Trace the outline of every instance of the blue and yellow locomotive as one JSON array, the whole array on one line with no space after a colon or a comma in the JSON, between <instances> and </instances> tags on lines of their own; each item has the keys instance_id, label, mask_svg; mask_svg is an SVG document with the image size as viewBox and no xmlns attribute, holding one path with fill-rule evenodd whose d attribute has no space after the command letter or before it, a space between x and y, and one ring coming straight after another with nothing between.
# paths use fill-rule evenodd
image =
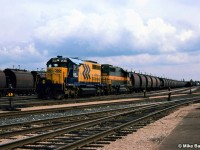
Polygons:
<instances>
[{"instance_id":1,"label":"blue and yellow locomotive","mask_svg":"<svg viewBox=\"0 0 200 150\"><path fill-rule=\"evenodd\" d=\"M38 94L40 98L45 98L52 97L56 99L61 99L64 97L76 97L80 95L93 95L100 94L103 90L105 88L105 84L101 84L101 65L96 62L92 61L85 60L81 60L77 58L64 58L61 56L59 56L55 58L51 58L47 63L47 66L46 81L40 85L38 85L43 87L39 92L38 90Z\"/></svg>"}]
</instances>

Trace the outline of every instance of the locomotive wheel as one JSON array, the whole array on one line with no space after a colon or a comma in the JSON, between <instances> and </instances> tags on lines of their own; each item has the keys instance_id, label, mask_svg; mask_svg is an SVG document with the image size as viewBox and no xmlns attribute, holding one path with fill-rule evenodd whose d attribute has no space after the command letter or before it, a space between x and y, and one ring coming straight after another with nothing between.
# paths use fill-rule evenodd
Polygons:
<instances>
[{"instance_id":1,"label":"locomotive wheel","mask_svg":"<svg viewBox=\"0 0 200 150\"><path fill-rule=\"evenodd\" d=\"M62 91L56 91L54 94L54 98L59 100L63 99L65 95L64 94Z\"/></svg>"},{"instance_id":2,"label":"locomotive wheel","mask_svg":"<svg viewBox=\"0 0 200 150\"><path fill-rule=\"evenodd\" d=\"M52 95L51 90L48 86L45 90L44 98L46 99L50 99L51 97L51 93Z\"/></svg>"},{"instance_id":3,"label":"locomotive wheel","mask_svg":"<svg viewBox=\"0 0 200 150\"><path fill-rule=\"evenodd\" d=\"M43 94L38 92L37 97L40 98L38 99L43 98Z\"/></svg>"}]
</instances>

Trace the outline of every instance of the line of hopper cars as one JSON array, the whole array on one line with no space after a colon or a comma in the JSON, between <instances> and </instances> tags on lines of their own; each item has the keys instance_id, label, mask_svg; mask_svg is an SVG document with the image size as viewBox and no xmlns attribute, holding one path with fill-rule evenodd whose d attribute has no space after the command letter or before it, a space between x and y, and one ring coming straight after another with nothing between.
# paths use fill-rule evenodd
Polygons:
<instances>
[{"instance_id":1,"label":"line of hopper cars","mask_svg":"<svg viewBox=\"0 0 200 150\"><path fill-rule=\"evenodd\" d=\"M0 70L0 96L6 96L11 91L15 94L22 95L26 95L35 94L36 92L36 86L41 80L45 78L46 73L38 71L32 71L30 72L26 70L12 69L5 69L4 71Z\"/></svg>"},{"instance_id":2,"label":"line of hopper cars","mask_svg":"<svg viewBox=\"0 0 200 150\"><path fill-rule=\"evenodd\" d=\"M131 77L130 75L132 86L133 88L132 89L136 91L139 90L145 90L143 89L150 90L159 89L170 88L168 87L172 88L185 87L187 84L187 82L174 80L171 79L161 78L153 76L141 74L135 73L130 73Z\"/></svg>"},{"instance_id":3,"label":"line of hopper cars","mask_svg":"<svg viewBox=\"0 0 200 150\"><path fill-rule=\"evenodd\" d=\"M152 76L133 72L129 72L120 67L113 66L108 64L100 64L96 62L92 61L85 60L81 60L77 58L63 58L61 55L55 58L51 58L47 63L47 72L35 71L30 71L15 69L6 69L2 71L0 69L0 96L6 96L11 88L15 94L22 95L27 95L37 93L39 98L50 98L61 99L65 97L76 97L88 95L106 95L113 94L126 93L137 92L145 90L154 90L158 89L183 87L187 86L188 82L169 79Z\"/></svg>"}]
</instances>

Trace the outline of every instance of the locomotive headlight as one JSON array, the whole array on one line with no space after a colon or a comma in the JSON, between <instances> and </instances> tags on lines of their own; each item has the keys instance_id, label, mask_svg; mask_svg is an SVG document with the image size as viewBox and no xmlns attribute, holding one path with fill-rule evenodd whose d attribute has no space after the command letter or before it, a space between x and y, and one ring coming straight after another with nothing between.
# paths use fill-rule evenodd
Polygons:
<instances>
[{"instance_id":1,"label":"locomotive headlight","mask_svg":"<svg viewBox=\"0 0 200 150\"><path fill-rule=\"evenodd\" d=\"M78 77L77 73L75 73L77 72L73 73L73 77Z\"/></svg>"}]
</instances>

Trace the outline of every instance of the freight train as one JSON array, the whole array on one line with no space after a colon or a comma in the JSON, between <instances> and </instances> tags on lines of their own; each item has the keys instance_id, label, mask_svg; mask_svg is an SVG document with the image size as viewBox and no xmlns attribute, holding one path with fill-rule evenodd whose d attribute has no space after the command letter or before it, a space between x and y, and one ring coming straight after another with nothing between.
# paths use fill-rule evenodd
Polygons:
<instances>
[{"instance_id":1,"label":"freight train","mask_svg":"<svg viewBox=\"0 0 200 150\"><path fill-rule=\"evenodd\" d=\"M30 72L26 70L12 69L6 69L3 71L0 70L0 96L4 96L8 95L9 92L11 92L14 94L22 95L26 95L35 94L37 91L36 85L44 79L46 78L46 74L45 72L37 71L32 71Z\"/></svg>"},{"instance_id":2,"label":"freight train","mask_svg":"<svg viewBox=\"0 0 200 150\"><path fill-rule=\"evenodd\" d=\"M37 85L38 89L38 96L41 98L50 98L61 99L65 97L77 97L87 95L103 95L124 93L128 93L146 90L153 90L165 88L169 88L182 87L186 86L187 82L174 80L152 76L128 71L122 68L107 64L100 64L94 61L87 60L83 60L76 58L72 58L66 57L59 56L50 59L47 63L47 68L46 77L45 81L41 82Z\"/></svg>"}]
</instances>

